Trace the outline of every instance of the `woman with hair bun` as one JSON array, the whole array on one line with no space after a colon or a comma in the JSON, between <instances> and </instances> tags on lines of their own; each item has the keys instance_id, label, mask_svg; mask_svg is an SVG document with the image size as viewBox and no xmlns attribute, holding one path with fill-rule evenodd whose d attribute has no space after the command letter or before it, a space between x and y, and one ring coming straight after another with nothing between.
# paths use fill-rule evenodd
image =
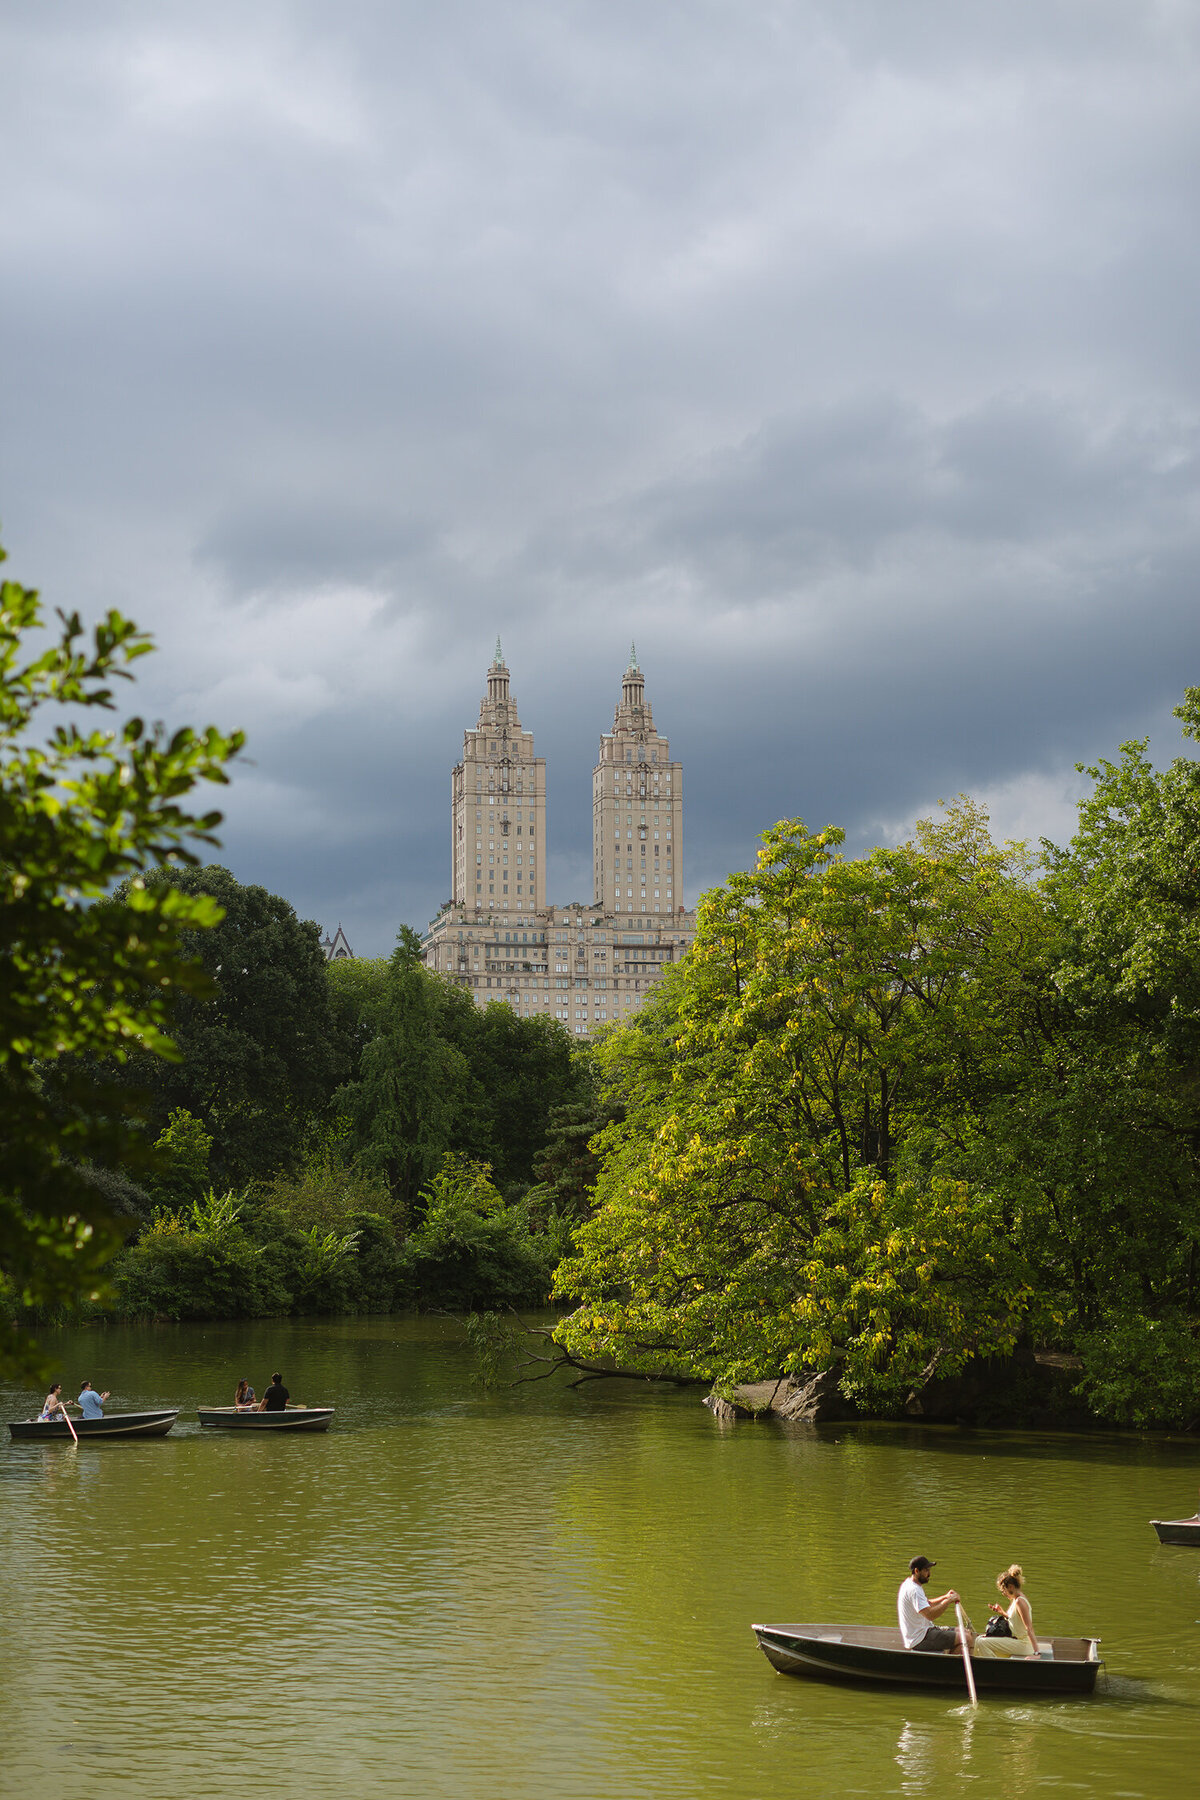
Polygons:
<instances>
[{"instance_id":1,"label":"woman with hair bun","mask_svg":"<svg viewBox=\"0 0 1200 1800\"><path fill-rule=\"evenodd\" d=\"M1011 1638L990 1637L986 1641L993 1655L1005 1657L1038 1657L1042 1652L1033 1626L1031 1606L1023 1590L1024 1576L1020 1565L1014 1564L997 1577L997 1588L1010 1603L1007 1608L994 1602L990 1609L994 1613L1006 1616L1013 1634Z\"/></svg>"}]
</instances>

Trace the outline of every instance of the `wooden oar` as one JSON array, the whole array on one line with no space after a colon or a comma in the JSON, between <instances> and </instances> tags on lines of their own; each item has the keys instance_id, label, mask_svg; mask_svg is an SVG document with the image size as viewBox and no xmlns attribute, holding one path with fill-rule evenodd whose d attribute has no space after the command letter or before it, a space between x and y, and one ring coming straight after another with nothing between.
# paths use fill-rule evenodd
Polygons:
<instances>
[{"instance_id":1,"label":"wooden oar","mask_svg":"<svg viewBox=\"0 0 1200 1800\"><path fill-rule=\"evenodd\" d=\"M67 1412L65 1405L60 1404L60 1410L64 1419L67 1424L76 1447L78 1444L78 1436Z\"/></svg>"},{"instance_id":2,"label":"wooden oar","mask_svg":"<svg viewBox=\"0 0 1200 1800\"><path fill-rule=\"evenodd\" d=\"M976 1687L971 1662L970 1649L967 1641L965 1618L961 1603L956 1603L956 1616L962 1635L961 1648L968 1689L972 1706L978 1704Z\"/></svg>"}]
</instances>

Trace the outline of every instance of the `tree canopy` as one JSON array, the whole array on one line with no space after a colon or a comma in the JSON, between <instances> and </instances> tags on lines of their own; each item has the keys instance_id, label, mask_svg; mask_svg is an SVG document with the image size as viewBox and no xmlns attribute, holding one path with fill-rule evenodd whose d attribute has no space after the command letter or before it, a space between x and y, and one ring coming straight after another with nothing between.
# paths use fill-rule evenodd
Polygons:
<instances>
[{"instance_id":1,"label":"tree canopy","mask_svg":"<svg viewBox=\"0 0 1200 1800\"><path fill-rule=\"evenodd\" d=\"M1087 1395L1109 1417L1180 1423L1197 1411L1197 1245L1200 1240L1200 765L1184 758L1157 772L1134 743L1093 770L1076 837L1064 850L1045 845L1040 870L1019 845L993 846L983 812L964 799L902 847L845 859L841 833L786 821L766 834L756 869L703 897L694 952L632 1022L599 1050L605 1094L620 1116L600 1134L596 1210L557 1273L558 1294L577 1303L558 1335L572 1355L645 1371L706 1375L718 1384L833 1366L845 1392L871 1407L895 1407L922 1376L1026 1343L1080 1351ZM1191 689L1180 712L1188 736L1200 728L1200 693Z\"/></svg>"},{"instance_id":2,"label":"tree canopy","mask_svg":"<svg viewBox=\"0 0 1200 1800\"><path fill-rule=\"evenodd\" d=\"M590 1072L561 1025L545 1019L522 1019L500 1002L478 1010L468 993L423 967L419 937L405 926L389 963L347 975L348 964L331 969L339 1037L352 1071L337 1100L352 1120L354 1147L363 1166L381 1174L406 1205L420 1211L420 1195L450 1150L487 1165L501 1190L512 1195L532 1181L534 1163L546 1140L551 1111L589 1092Z\"/></svg>"},{"instance_id":3,"label":"tree canopy","mask_svg":"<svg viewBox=\"0 0 1200 1800\"><path fill-rule=\"evenodd\" d=\"M584 1302L561 1331L572 1352L733 1382L840 1360L848 1389L883 1401L918 1373L936 1349L959 1363L979 1344L1011 1345L1028 1301L1005 1247L995 1199L904 1161L910 1137L941 1141L969 1111L981 1073L1007 1052L1001 1000L1034 933L1024 858L990 846L979 811L964 803L904 848L843 860L839 830L811 833L795 820L767 832L755 871L704 897L694 950L627 1030L612 1035L599 1055L625 1116L603 1132L597 1211L558 1274L558 1290Z\"/></svg>"},{"instance_id":4,"label":"tree canopy","mask_svg":"<svg viewBox=\"0 0 1200 1800\"><path fill-rule=\"evenodd\" d=\"M200 1121L212 1138L211 1169L219 1182L236 1184L252 1178L265 1178L296 1160L312 1116L326 1107L337 1080L338 1056L318 926L299 920L289 901L257 885L242 883L220 865L158 871L149 881L152 892L164 887L195 900L206 898L220 909L220 922L183 940L208 976L204 995L177 994L171 1009L171 1035L180 1053L170 1064L148 1056L130 1058L126 1077L153 1094L154 1121L164 1127L172 1111L184 1109Z\"/></svg>"},{"instance_id":5,"label":"tree canopy","mask_svg":"<svg viewBox=\"0 0 1200 1800\"><path fill-rule=\"evenodd\" d=\"M114 610L87 635L78 614L60 614L58 638L47 645L38 593L9 580L0 585L0 1140L0 1281L16 1304L56 1304L94 1282L120 1237L108 1196L89 1176L89 1165L136 1164L143 1141L129 1093L92 1080L81 1067L86 1058L119 1064L138 1052L163 1062L178 1056L169 1034L177 996L201 997L209 980L190 952L187 934L212 929L221 913L210 897L153 881L155 869L196 861L193 844L214 844L219 812L191 813L184 804L198 784L224 784L243 737L183 728L173 733L132 716L115 732L86 726L88 711L115 711L114 687L153 646L148 636ZM0 1337L0 1367L19 1370L40 1366L34 1345L10 1323ZM107 899L119 882L121 899Z\"/></svg>"}]
</instances>

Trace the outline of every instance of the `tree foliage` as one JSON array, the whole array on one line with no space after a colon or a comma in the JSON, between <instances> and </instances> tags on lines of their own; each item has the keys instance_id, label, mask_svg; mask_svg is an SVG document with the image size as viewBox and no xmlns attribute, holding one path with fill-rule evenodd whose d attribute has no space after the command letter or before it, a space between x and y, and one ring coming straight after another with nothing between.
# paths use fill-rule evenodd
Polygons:
<instances>
[{"instance_id":1,"label":"tree foliage","mask_svg":"<svg viewBox=\"0 0 1200 1800\"><path fill-rule=\"evenodd\" d=\"M169 1207L185 1207L198 1201L210 1185L209 1163L213 1139L200 1120L183 1108L176 1108L171 1111L166 1125L155 1140L156 1162L151 1182L155 1199Z\"/></svg>"},{"instance_id":2,"label":"tree foliage","mask_svg":"<svg viewBox=\"0 0 1200 1800\"><path fill-rule=\"evenodd\" d=\"M602 1132L597 1216L578 1230L575 1253L558 1270L557 1290L582 1302L558 1334L572 1354L707 1376L725 1384L839 1361L847 1388L879 1402L894 1398L937 1353L949 1371L979 1349L1012 1345L1031 1300L1022 1267L1005 1246L996 1196L969 1191L942 1173L904 1168L910 1136L941 1146L955 1135L1012 1047L1004 1000L1018 989L1039 925L1021 854L992 848L978 810L961 802L940 825L923 825L914 844L844 861L836 829L813 834L792 820L766 834L756 869L704 898L693 953L630 1027L607 1040L600 1057L625 1117Z\"/></svg>"},{"instance_id":3,"label":"tree foliage","mask_svg":"<svg viewBox=\"0 0 1200 1800\"><path fill-rule=\"evenodd\" d=\"M555 1216L576 1222L591 1216L600 1163L594 1140L616 1117L612 1103L593 1092L588 1098L550 1108L547 1120L545 1143L533 1162L534 1185L527 1194L528 1203L543 1217ZM592 1071L588 1069L588 1080L592 1082Z\"/></svg>"},{"instance_id":4,"label":"tree foliage","mask_svg":"<svg viewBox=\"0 0 1200 1800\"><path fill-rule=\"evenodd\" d=\"M326 1107L337 1078L337 1052L318 926L299 920L289 902L260 886L241 883L223 866L159 870L147 884L219 907L219 924L184 939L208 976L204 995L178 994L171 1009L171 1033L180 1055L170 1064L145 1056L130 1057L125 1078L152 1094L154 1120L165 1125L170 1113L182 1108L199 1120L212 1139L212 1166L219 1182L239 1185L252 1178L264 1178L299 1159L311 1117Z\"/></svg>"},{"instance_id":5,"label":"tree foliage","mask_svg":"<svg viewBox=\"0 0 1200 1800\"><path fill-rule=\"evenodd\" d=\"M509 1206L493 1184L489 1167L454 1153L447 1155L424 1196L421 1221L404 1246L410 1290L426 1302L462 1310L499 1305L543 1305L547 1300L557 1244L531 1231L527 1211L523 1205Z\"/></svg>"},{"instance_id":6,"label":"tree foliage","mask_svg":"<svg viewBox=\"0 0 1200 1800\"><path fill-rule=\"evenodd\" d=\"M44 642L45 622L37 593L7 580L0 587L0 1112L0 1277L12 1305L58 1305L94 1285L122 1234L102 1186L87 1171L138 1163L142 1142L131 1097L110 1084L107 1091L83 1071L88 1058L119 1064L138 1053L161 1063L177 1056L169 1031L175 997L204 995L208 978L190 953L188 935L213 928L221 914L212 899L154 882L157 868L196 861L192 845L214 843L219 812L191 813L184 804L199 783L222 783L243 738L184 728L172 733L132 716L116 731L88 727L89 711L115 711L114 689L153 644L132 622L113 611L87 635L77 614L60 614L58 638ZM31 1370L41 1365L35 1347L10 1325L0 1341L0 1367ZM106 899L117 882L123 884L119 901Z\"/></svg>"},{"instance_id":7,"label":"tree foliage","mask_svg":"<svg viewBox=\"0 0 1200 1800\"><path fill-rule=\"evenodd\" d=\"M844 861L838 831L811 834L790 821L767 833L757 868L704 898L695 950L677 976L601 1052L607 1095L622 1116L599 1135L598 1209L557 1274L558 1291L578 1304L558 1333L569 1352L635 1368L701 1372L721 1383L821 1366L837 1367L844 1390L873 1408L894 1406L932 1370L944 1375L1022 1342L1076 1349L1084 1359L1083 1391L1101 1416L1131 1423L1186 1423L1200 1344L1196 1264L1200 1230L1200 764L1184 758L1156 771L1139 742L1092 769L1075 839L1063 850L1046 845L1040 878L1020 846L992 846L981 810L962 800L903 847ZM1179 712L1187 736L1200 736L1200 690L1190 690Z\"/></svg>"},{"instance_id":8,"label":"tree foliage","mask_svg":"<svg viewBox=\"0 0 1200 1800\"><path fill-rule=\"evenodd\" d=\"M358 1076L343 1089L341 1099L354 1125L360 1164L365 1170L382 1176L405 1208L414 1206L423 1184L433 1176L451 1143L456 1114L461 1107L468 1077L464 1056L438 1030L438 995L420 960L420 941L410 928L403 927L390 963L382 994L371 1002L374 1031L362 1050Z\"/></svg>"},{"instance_id":9,"label":"tree foliage","mask_svg":"<svg viewBox=\"0 0 1200 1800\"><path fill-rule=\"evenodd\" d=\"M422 1192L450 1151L487 1163L502 1191L515 1195L531 1182L535 1160L546 1140L551 1110L587 1092L590 1073L559 1024L543 1019L523 1019L499 1002L478 1010L467 993L424 968L418 936L405 926L389 962L348 977L346 963L331 970L336 1028L352 1073L337 1099L351 1122L353 1148L362 1167L385 1178L402 1207L419 1213Z\"/></svg>"}]
</instances>

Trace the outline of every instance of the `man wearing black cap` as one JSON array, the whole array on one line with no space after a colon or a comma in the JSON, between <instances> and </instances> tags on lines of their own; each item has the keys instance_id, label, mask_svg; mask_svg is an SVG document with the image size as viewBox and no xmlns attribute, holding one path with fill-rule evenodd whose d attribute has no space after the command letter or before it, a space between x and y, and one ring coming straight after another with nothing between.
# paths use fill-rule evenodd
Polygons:
<instances>
[{"instance_id":1,"label":"man wearing black cap","mask_svg":"<svg viewBox=\"0 0 1200 1800\"><path fill-rule=\"evenodd\" d=\"M960 1648L965 1637L968 1651L973 1649L975 1634L970 1628L942 1627L934 1622L947 1610L959 1603L960 1595L953 1589L937 1598L927 1596L924 1591L934 1564L927 1557L917 1556L910 1561L910 1576L899 1588L897 1599L898 1621L906 1649L928 1652L945 1652Z\"/></svg>"}]
</instances>

